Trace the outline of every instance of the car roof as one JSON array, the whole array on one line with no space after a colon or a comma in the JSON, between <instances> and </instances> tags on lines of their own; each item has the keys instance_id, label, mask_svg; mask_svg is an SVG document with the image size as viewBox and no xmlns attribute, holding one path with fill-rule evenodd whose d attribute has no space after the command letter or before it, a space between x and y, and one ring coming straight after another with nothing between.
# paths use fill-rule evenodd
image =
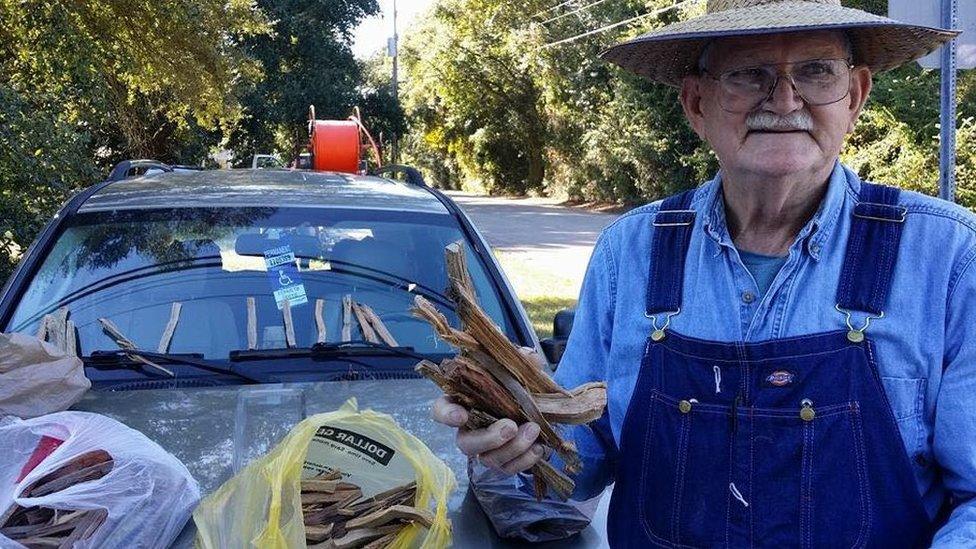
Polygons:
<instances>
[{"instance_id":1,"label":"car roof","mask_svg":"<svg viewBox=\"0 0 976 549\"><path fill-rule=\"evenodd\" d=\"M384 178L332 172L280 169L237 169L231 170L178 171L134 178L109 184L96 192L79 207L79 213L113 210L209 207L268 207L356 208L361 209L406 211L439 214L449 214L448 210L433 193L424 187Z\"/></svg>"}]
</instances>

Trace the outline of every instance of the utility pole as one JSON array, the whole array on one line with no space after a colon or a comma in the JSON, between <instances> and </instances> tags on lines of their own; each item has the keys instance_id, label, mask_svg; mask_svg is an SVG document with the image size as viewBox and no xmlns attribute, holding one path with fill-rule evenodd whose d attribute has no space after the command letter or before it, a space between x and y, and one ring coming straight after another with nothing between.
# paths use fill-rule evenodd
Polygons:
<instances>
[{"instance_id":1,"label":"utility pole","mask_svg":"<svg viewBox=\"0 0 976 549\"><path fill-rule=\"evenodd\" d=\"M952 40L943 46L941 62L941 114L940 197L946 200L954 201L956 188L955 182L956 162L956 127L957 55L956 40ZM942 27L949 29L955 29L958 23L958 7L957 0L942 0Z\"/></svg>"},{"instance_id":2,"label":"utility pole","mask_svg":"<svg viewBox=\"0 0 976 549\"><path fill-rule=\"evenodd\" d=\"M392 58L392 85L394 104L399 106L398 85L398 45L397 22L397 5L396 0L393 0L393 35L388 44L388 53ZM398 136L396 132L392 132L392 159L393 163L398 163Z\"/></svg>"}]
</instances>

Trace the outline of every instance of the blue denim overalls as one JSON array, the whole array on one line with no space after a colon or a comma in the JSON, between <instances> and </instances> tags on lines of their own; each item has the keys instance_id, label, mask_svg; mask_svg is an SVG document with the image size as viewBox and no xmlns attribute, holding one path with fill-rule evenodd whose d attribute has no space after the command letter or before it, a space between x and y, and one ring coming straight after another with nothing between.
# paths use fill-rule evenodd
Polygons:
<instances>
[{"instance_id":1,"label":"blue denim overalls","mask_svg":"<svg viewBox=\"0 0 976 549\"><path fill-rule=\"evenodd\" d=\"M915 547L929 543L934 526L923 507L907 455L880 380L872 343L863 335L867 326L852 328L849 311L868 313L867 322L882 315L898 250L905 209L898 205L898 189L864 183L855 212L837 292L837 310L847 315L849 329L756 343L706 341L683 336L668 329L668 320L681 310L685 258L695 220L690 191L665 200L656 216L646 310L655 327L647 342L638 379L622 430L618 466L608 520L608 535L612 547Z\"/></svg>"}]
</instances>

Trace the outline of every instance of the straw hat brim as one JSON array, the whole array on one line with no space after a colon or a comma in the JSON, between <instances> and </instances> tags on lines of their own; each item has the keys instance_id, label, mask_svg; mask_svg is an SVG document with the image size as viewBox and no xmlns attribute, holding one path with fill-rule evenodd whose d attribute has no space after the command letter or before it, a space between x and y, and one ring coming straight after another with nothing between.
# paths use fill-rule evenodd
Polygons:
<instances>
[{"instance_id":1,"label":"straw hat brim","mask_svg":"<svg viewBox=\"0 0 976 549\"><path fill-rule=\"evenodd\" d=\"M850 37L855 54L855 63L868 66L875 73L891 69L928 54L961 33L957 31L908 24L855 9L834 5L800 1L787 1L716 12L669 25L616 45L601 53L602 58L648 79L678 87L685 76L694 72L705 45L716 38L809 31L842 30Z\"/></svg>"}]
</instances>

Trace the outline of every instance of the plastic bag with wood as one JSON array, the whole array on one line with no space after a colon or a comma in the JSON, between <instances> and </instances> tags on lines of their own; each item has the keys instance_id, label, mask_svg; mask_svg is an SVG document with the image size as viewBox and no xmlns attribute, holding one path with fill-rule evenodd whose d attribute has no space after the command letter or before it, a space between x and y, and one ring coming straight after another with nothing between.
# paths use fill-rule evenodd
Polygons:
<instances>
[{"instance_id":1,"label":"plastic bag with wood","mask_svg":"<svg viewBox=\"0 0 976 549\"><path fill-rule=\"evenodd\" d=\"M0 547L97 547L101 548L168 547L184 527L200 497L198 485L181 462L142 434L108 417L84 412L62 412L27 420L8 417L0 423L0 439L4 448L0 455Z\"/></svg>"},{"instance_id":2,"label":"plastic bag with wood","mask_svg":"<svg viewBox=\"0 0 976 549\"><path fill-rule=\"evenodd\" d=\"M311 547L346 548L398 548L417 547L437 549L451 545L451 526L447 514L448 498L456 483L452 471L418 439L400 428L391 417L368 409L360 411L354 398L336 411L312 416L299 423L272 451L252 462L203 501L193 514L198 530L197 545L204 548L253 547L277 549Z\"/></svg>"},{"instance_id":3,"label":"plastic bag with wood","mask_svg":"<svg viewBox=\"0 0 976 549\"><path fill-rule=\"evenodd\" d=\"M55 340L47 342L32 336L18 333L0 334L0 416L11 415L23 418L31 418L65 410L80 400L91 385L85 375L82 361Z\"/></svg>"}]
</instances>

